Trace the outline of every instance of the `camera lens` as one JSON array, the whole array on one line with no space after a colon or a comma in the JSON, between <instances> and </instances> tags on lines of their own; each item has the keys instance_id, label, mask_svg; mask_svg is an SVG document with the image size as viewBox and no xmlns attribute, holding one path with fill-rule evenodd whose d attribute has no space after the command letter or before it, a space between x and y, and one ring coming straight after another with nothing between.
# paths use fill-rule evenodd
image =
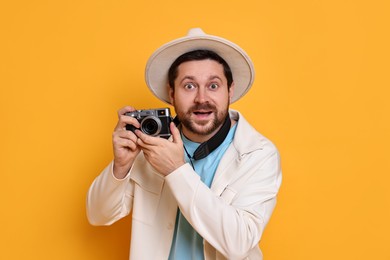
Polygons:
<instances>
[{"instance_id":1,"label":"camera lens","mask_svg":"<svg viewBox=\"0 0 390 260\"><path fill-rule=\"evenodd\" d=\"M154 136L160 133L161 127L161 122L158 118L150 116L145 118L144 118L141 123L141 131L148 135L150 135Z\"/></svg>"}]
</instances>

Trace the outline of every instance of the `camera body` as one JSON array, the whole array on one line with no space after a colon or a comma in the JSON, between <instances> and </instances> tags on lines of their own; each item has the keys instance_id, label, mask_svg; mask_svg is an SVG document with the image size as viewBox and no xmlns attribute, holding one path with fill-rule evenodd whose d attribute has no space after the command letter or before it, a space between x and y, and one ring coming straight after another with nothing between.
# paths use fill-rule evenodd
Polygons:
<instances>
[{"instance_id":1,"label":"camera body","mask_svg":"<svg viewBox=\"0 0 390 260\"><path fill-rule=\"evenodd\" d=\"M141 125L139 130L148 135L153 136L159 137L167 139L171 136L170 128L170 124L172 121L171 113L169 108L158 108L160 109L139 110L128 112L124 115L130 116L137 119ZM132 125L126 125L126 130L133 131L133 132L137 129Z\"/></svg>"}]
</instances>

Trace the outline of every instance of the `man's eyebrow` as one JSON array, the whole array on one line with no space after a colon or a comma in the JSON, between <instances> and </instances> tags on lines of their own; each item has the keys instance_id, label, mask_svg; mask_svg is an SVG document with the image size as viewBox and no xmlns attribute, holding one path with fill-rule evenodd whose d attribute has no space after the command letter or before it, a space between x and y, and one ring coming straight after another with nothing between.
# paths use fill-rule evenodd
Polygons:
<instances>
[{"instance_id":1,"label":"man's eyebrow","mask_svg":"<svg viewBox=\"0 0 390 260\"><path fill-rule=\"evenodd\" d=\"M192 80L196 79L192 76L187 76L183 77L183 79L181 79L180 83L181 83L186 80Z\"/></svg>"},{"instance_id":2,"label":"man's eyebrow","mask_svg":"<svg viewBox=\"0 0 390 260\"><path fill-rule=\"evenodd\" d=\"M180 84L181 83L186 80L195 80L195 77L191 76L184 76L182 80L181 78ZM217 79L221 81L224 81L217 75L214 75L210 76L208 80L213 80Z\"/></svg>"},{"instance_id":3,"label":"man's eyebrow","mask_svg":"<svg viewBox=\"0 0 390 260\"><path fill-rule=\"evenodd\" d=\"M215 76L210 76L209 80L212 80L217 79L221 81L224 81L217 75L213 75Z\"/></svg>"},{"instance_id":4,"label":"man's eyebrow","mask_svg":"<svg viewBox=\"0 0 390 260\"><path fill-rule=\"evenodd\" d=\"M195 80L195 77L191 76L185 76L180 80L179 84L183 83L183 81L188 80Z\"/></svg>"}]
</instances>

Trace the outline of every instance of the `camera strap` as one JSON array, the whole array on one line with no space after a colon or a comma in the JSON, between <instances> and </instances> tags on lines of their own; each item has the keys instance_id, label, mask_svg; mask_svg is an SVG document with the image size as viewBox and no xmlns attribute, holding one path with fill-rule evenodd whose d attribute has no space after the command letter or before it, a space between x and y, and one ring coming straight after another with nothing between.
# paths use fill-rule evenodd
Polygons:
<instances>
[{"instance_id":1,"label":"camera strap","mask_svg":"<svg viewBox=\"0 0 390 260\"><path fill-rule=\"evenodd\" d=\"M226 117L224 122L222 126L214 136L213 136L208 140L200 144L200 145L195 151L192 157L187 154L189 158L193 158L194 160L198 160L202 159L206 157L212 152L220 145L222 144L229 132L231 125L231 121L228 113ZM177 117L177 115L174 119L175 124L178 125L179 121Z\"/></svg>"}]
</instances>

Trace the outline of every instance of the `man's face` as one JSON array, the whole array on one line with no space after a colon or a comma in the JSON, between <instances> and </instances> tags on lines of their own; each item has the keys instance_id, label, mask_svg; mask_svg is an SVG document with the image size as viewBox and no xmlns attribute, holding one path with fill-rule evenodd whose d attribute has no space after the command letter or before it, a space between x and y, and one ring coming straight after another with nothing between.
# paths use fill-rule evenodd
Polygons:
<instances>
[{"instance_id":1,"label":"man's face","mask_svg":"<svg viewBox=\"0 0 390 260\"><path fill-rule=\"evenodd\" d=\"M199 61L190 61L182 63L178 67L177 77L174 82L174 90L170 89L170 94L171 102L182 125L184 134L193 141L203 142L208 139L221 127L228 112L228 109L233 92L234 83L228 91L227 80L224 74L223 66L217 62L212 60L201 60Z\"/></svg>"}]
</instances>

